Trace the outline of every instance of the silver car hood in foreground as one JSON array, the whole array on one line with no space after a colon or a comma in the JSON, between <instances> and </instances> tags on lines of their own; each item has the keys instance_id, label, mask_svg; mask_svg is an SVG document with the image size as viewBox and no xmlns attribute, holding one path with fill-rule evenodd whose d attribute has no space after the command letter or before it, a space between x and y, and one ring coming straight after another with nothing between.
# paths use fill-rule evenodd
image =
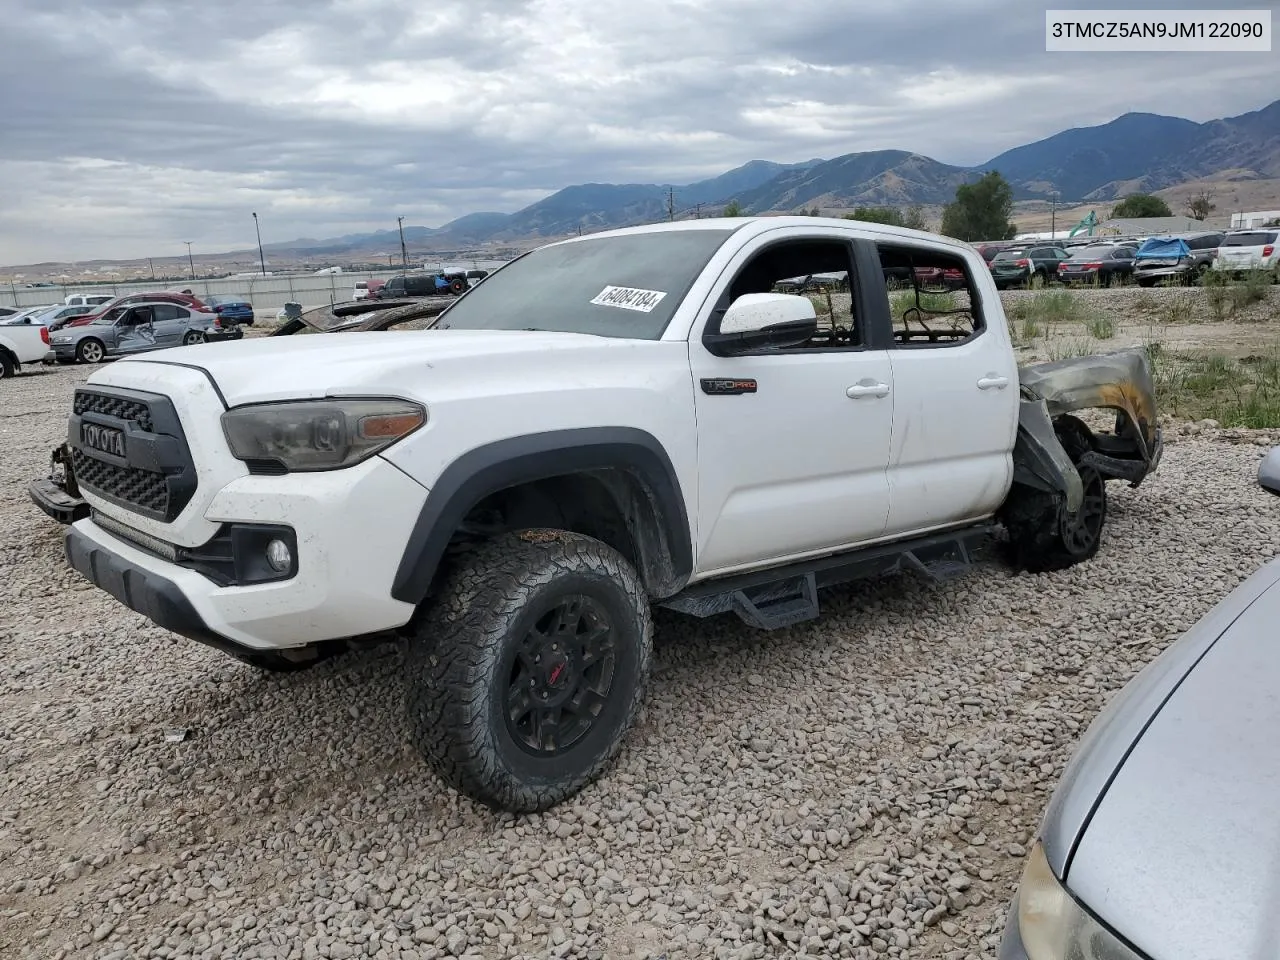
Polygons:
<instances>
[{"instance_id":1,"label":"silver car hood in foreground","mask_svg":"<svg viewBox=\"0 0 1280 960\"><path fill-rule=\"evenodd\" d=\"M1255 600L1242 610L1181 681L1129 753L1083 831L1067 870L1066 886L1097 915L1153 960L1274 960L1280 950L1280 734L1280 570L1274 560L1251 578Z\"/></svg>"}]
</instances>

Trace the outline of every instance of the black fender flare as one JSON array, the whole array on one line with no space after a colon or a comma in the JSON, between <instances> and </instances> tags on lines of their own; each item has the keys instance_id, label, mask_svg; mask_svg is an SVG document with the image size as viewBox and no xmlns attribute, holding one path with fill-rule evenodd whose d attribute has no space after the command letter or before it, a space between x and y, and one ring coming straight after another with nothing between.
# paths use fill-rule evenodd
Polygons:
<instances>
[{"instance_id":1,"label":"black fender flare","mask_svg":"<svg viewBox=\"0 0 1280 960\"><path fill-rule=\"evenodd\" d=\"M564 476L606 471L623 472L633 483L607 485L630 527L642 560L640 573L651 593L660 599L680 591L692 574L692 538L682 490L671 460L660 442L647 431L626 427L593 427L552 431L507 438L477 447L454 460L433 484L408 539L390 591L393 599L419 605L426 597L450 539L473 507L492 494L522 484Z\"/></svg>"}]
</instances>

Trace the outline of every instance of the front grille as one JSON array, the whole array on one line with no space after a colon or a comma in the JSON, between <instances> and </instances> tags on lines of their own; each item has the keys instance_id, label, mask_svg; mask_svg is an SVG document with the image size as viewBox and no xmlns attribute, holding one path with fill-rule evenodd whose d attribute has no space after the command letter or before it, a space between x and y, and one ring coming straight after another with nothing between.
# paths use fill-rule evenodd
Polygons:
<instances>
[{"instance_id":1,"label":"front grille","mask_svg":"<svg viewBox=\"0 0 1280 960\"><path fill-rule=\"evenodd\" d=\"M78 415L88 412L114 417L124 420L136 422L143 431L152 432L154 428L150 411L145 403L127 398L106 395L81 389L77 390L74 401L74 413Z\"/></svg>"},{"instance_id":2,"label":"front grille","mask_svg":"<svg viewBox=\"0 0 1280 960\"><path fill-rule=\"evenodd\" d=\"M168 514L169 492L165 476L135 467L122 467L89 457L78 449L72 449L72 464L77 483L124 504L140 507L147 511L163 516Z\"/></svg>"},{"instance_id":3,"label":"front grille","mask_svg":"<svg viewBox=\"0 0 1280 960\"><path fill-rule=\"evenodd\" d=\"M117 387L88 387L77 389L68 428L68 440L71 451L71 470L79 487L133 512L167 523L173 521L194 497L197 485L197 474L185 434L172 400L163 394ZM104 435L113 438L106 448L101 448ZM86 425L94 428L86 443Z\"/></svg>"}]
</instances>

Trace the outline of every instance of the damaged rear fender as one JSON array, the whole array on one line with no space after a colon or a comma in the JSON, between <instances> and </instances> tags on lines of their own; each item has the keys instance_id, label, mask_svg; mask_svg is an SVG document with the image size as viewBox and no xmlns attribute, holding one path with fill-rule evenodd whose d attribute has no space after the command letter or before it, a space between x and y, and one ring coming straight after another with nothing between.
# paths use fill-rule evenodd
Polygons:
<instances>
[{"instance_id":1,"label":"damaged rear fender","mask_svg":"<svg viewBox=\"0 0 1280 960\"><path fill-rule=\"evenodd\" d=\"M1022 398L1014 457L1014 481L1065 495L1069 511L1079 508L1081 485L1078 472L1057 436L1053 422L1062 415L1092 408L1112 410L1116 416L1113 434L1095 434L1095 449L1085 454L1081 461L1109 479L1124 479L1136 488L1157 466L1162 450L1153 379L1145 350L1136 347L1109 353L1031 365L1019 369Z\"/></svg>"}]
</instances>

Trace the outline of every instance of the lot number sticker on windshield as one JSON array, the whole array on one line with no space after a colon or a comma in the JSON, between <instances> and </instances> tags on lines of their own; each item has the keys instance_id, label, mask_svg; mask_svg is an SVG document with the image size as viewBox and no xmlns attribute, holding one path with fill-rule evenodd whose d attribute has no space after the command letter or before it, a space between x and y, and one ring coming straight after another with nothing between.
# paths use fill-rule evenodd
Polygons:
<instances>
[{"instance_id":1,"label":"lot number sticker on windshield","mask_svg":"<svg viewBox=\"0 0 1280 960\"><path fill-rule=\"evenodd\" d=\"M665 296L666 292L615 286L606 286L590 303L597 305L611 306L646 313L651 312Z\"/></svg>"}]
</instances>

